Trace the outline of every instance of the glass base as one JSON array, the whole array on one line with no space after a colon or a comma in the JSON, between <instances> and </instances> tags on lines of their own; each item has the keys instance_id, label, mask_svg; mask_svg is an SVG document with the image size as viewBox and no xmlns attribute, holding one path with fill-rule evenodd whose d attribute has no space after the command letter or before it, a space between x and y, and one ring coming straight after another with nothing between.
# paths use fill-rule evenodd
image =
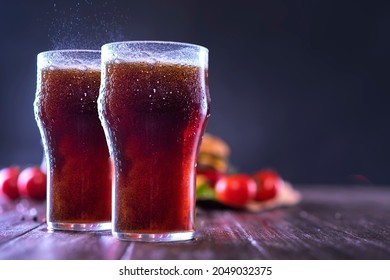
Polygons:
<instances>
[{"instance_id":1,"label":"glass base","mask_svg":"<svg viewBox=\"0 0 390 280\"><path fill-rule=\"evenodd\" d=\"M194 239L195 235L195 231L185 232L160 233L143 233L121 232L115 232L113 231L112 233L114 237L115 237L120 240L129 241L155 242L165 242L182 241Z\"/></svg>"},{"instance_id":2,"label":"glass base","mask_svg":"<svg viewBox=\"0 0 390 280\"><path fill-rule=\"evenodd\" d=\"M111 222L97 223L72 223L52 222L47 222L47 229L50 231L58 230L71 231L96 231L111 230L112 226Z\"/></svg>"}]
</instances>

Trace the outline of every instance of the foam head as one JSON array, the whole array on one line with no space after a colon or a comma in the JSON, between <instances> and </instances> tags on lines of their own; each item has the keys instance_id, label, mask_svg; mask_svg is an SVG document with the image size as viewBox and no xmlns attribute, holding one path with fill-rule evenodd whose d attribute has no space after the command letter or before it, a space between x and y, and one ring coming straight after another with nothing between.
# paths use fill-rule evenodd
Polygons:
<instances>
[{"instance_id":1,"label":"foam head","mask_svg":"<svg viewBox=\"0 0 390 280\"><path fill-rule=\"evenodd\" d=\"M54 69L59 68L61 69L66 68L81 69L79 70L93 69L100 70L100 64L101 54L99 50L56 50L54 51L48 51L39 53L37 57L37 64L38 70L50 67Z\"/></svg>"},{"instance_id":2,"label":"foam head","mask_svg":"<svg viewBox=\"0 0 390 280\"><path fill-rule=\"evenodd\" d=\"M102 63L113 62L145 62L154 63L158 62L174 64L190 65L203 68L207 68L208 62L208 49L204 47L197 45L185 43L164 41L127 41L123 42L117 42L106 44L102 46Z\"/></svg>"}]
</instances>

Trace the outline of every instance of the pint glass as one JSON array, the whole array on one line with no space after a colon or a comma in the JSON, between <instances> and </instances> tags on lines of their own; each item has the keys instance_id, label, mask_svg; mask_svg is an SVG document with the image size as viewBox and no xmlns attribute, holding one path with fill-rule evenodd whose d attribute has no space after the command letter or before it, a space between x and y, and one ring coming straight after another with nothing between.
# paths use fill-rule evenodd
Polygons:
<instances>
[{"instance_id":1,"label":"pint glass","mask_svg":"<svg viewBox=\"0 0 390 280\"><path fill-rule=\"evenodd\" d=\"M98 105L101 119L114 163L115 175L113 193L113 235L119 239L149 241L175 241L192 239L194 235L195 203L195 178L197 154L209 115L210 99L208 89L208 51L205 47L189 44L172 42L143 41L139 42L118 42L107 44L102 47L102 81Z\"/></svg>"},{"instance_id":2,"label":"pint glass","mask_svg":"<svg viewBox=\"0 0 390 280\"><path fill-rule=\"evenodd\" d=\"M38 54L37 61L37 88L34 106L35 115L41 135L47 163L47 185L48 189L47 202L47 222L49 230L77 230L82 231L111 229L111 180L112 166L104 133L98 115L97 104L100 82L100 51L74 50L65 50L63 51L51 51Z\"/></svg>"}]
</instances>

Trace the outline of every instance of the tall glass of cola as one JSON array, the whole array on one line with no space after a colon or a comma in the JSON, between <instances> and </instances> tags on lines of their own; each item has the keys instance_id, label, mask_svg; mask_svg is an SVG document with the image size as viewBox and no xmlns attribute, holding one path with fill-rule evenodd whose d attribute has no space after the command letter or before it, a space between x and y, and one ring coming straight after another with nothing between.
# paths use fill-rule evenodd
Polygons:
<instances>
[{"instance_id":1,"label":"tall glass of cola","mask_svg":"<svg viewBox=\"0 0 390 280\"><path fill-rule=\"evenodd\" d=\"M106 44L102 48L102 80L98 105L99 112L114 163L113 214L113 235L119 239L146 241L150 242L187 240L194 238L195 200L195 171L197 154L209 115L210 101L208 86L208 50L201 46L183 43L154 41L131 41Z\"/></svg>"},{"instance_id":2,"label":"tall glass of cola","mask_svg":"<svg viewBox=\"0 0 390 280\"><path fill-rule=\"evenodd\" d=\"M98 116L97 102L100 84L100 51L82 50L60 50L39 53L37 59L37 88L34 106L35 115L41 135L47 163L47 185L48 189L47 202L47 222L49 230L75 230L82 231L111 229L112 165L103 129Z\"/></svg>"}]
</instances>

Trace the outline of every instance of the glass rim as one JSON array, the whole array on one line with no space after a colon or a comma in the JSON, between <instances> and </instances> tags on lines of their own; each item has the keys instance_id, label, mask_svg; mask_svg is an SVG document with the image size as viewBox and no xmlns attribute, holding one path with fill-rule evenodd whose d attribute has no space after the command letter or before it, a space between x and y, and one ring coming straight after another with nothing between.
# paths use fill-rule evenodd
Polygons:
<instances>
[{"instance_id":1,"label":"glass rim","mask_svg":"<svg viewBox=\"0 0 390 280\"><path fill-rule=\"evenodd\" d=\"M41 52L37 54L37 69L39 70L51 66L55 66L61 68L75 68L84 67L94 69L100 69L101 61L101 50L81 49L64 49L62 50L53 50Z\"/></svg>"},{"instance_id":2,"label":"glass rim","mask_svg":"<svg viewBox=\"0 0 390 280\"><path fill-rule=\"evenodd\" d=\"M183 42L175 41L152 40L151 40L137 40L133 41L119 41L107 43L102 45L101 49L105 48L109 48L110 46L119 45L134 45L141 44L145 45L158 44L167 46L171 45L172 46L178 46L196 48L205 51L209 52L208 48L204 46L197 44Z\"/></svg>"}]
</instances>

